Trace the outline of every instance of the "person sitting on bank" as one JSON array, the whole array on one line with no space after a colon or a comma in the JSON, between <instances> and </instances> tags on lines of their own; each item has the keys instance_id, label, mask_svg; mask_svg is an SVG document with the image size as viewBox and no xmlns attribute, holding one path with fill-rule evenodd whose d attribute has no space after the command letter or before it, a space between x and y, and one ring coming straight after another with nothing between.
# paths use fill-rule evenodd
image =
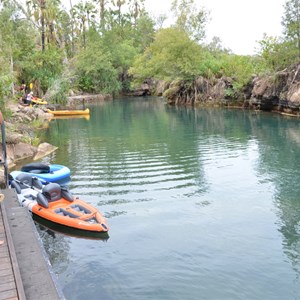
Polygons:
<instances>
[{"instance_id":1,"label":"person sitting on bank","mask_svg":"<svg viewBox=\"0 0 300 300\"><path fill-rule=\"evenodd\" d=\"M30 92L27 94L26 93L26 98L24 102L24 103L28 105L32 104L32 94L34 93Z\"/></svg>"}]
</instances>

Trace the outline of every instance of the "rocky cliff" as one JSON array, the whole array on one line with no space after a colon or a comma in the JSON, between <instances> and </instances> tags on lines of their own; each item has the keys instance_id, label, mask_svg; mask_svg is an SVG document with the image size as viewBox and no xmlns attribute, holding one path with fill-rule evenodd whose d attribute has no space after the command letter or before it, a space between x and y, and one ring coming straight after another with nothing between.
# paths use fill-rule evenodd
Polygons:
<instances>
[{"instance_id":1,"label":"rocky cliff","mask_svg":"<svg viewBox=\"0 0 300 300\"><path fill-rule=\"evenodd\" d=\"M167 85L160 82L155 82L155 93L166 97L167 102L172 105L220 105L239 106L254 109L273 111L279 111L300 115L300 63L272 75L255 76L241 92L237 93L233 88L234 78L223 77L219 79L207 79L199 77L191 83L180 81L175 81ZM162 92L162 85L164 89Z\"/></svg>"}]
</instances>

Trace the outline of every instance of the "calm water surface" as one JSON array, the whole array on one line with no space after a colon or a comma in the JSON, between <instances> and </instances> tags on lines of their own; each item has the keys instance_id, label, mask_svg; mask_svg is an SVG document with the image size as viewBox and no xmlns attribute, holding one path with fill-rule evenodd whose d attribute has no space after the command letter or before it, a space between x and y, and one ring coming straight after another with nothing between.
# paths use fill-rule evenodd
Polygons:
<instances>
[{"instance_id":1,"label":"calm water surface","mask_svg":"<svg viewBox=\"0 0 300 300\"><path fill-rule=\"evenodd\" d=\"M72 192L96 206L106 217L110 226L109 239L99 240L72 237L38 226L39 232L66 299L110 299L114 300L139 299L300 299L300 121L276 115L236 110L179 108L165 106L161 98L116 100L92 106L90 120L83 119L53 120L47 133L47 141L60 147L55 154L44 159L44 162L57 163L69 166L72 176L69 186Z\"/></svg>"}]
</instances>

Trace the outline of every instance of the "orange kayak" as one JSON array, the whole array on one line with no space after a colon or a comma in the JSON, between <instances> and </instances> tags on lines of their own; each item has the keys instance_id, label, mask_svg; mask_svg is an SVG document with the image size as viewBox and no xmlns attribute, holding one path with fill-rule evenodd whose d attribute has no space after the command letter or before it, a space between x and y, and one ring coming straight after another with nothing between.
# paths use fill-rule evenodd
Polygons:
<instances>
[{"instance_id":1,"label":"orange kayak","mask_svg":"<svg viewBox=\"0 0 300 300\"><path fill-rule=\"evenodd\" d=\"M11 182L11 187L16 189L19 203L35 215L43 219L69 228L78 229L86 232L103 233L108 232L109 228L105 219L97 209L84 201L72 196L70 192L65 188L56 183L50 183L44 186L41 183L37 178L26 174L21 174Z\"/></svg>"},{"instance_id":2,"label":"orange kayak","mask_svg":"<svg viewBox=\"0 0 300 300\"><path fill-rule=\"evenodd\" d=\"M107 232L109 229L105 219L104 218L97 209L83 201L78 199L76 199L71 202L63 198L49 203L48 209L44 207L38 203L32 206L32 213L37 215L42 218L55 223L65 226L92 232Z\"/></svg>"}]
</instances>

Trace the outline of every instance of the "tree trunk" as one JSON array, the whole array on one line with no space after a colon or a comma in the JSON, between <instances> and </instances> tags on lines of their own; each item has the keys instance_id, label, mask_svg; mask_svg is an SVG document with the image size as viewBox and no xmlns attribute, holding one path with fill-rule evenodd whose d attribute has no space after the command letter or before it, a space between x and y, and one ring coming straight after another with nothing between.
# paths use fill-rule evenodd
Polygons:
<instances>
[{"instance_id":1,"label":"tree trunk","mask_svg":"<svg viewBox=\"0 0 300 300\"><path fill-rule=\"evenodd\" d=\"M45 49L45 25L44 14L45 4L45 0L40 0L41 14L41 35L42 51L46 50Z\"/></svg>"},{"instance_id":2,"label":"tree trunk","mask_svg":"<svg viewBox=\"0 0 300 300\"><path fill-rule=\"evenodd\" d=\"M11 75L13 75L14 65L14 63L12 54L11 52L10 63L10 71ZM14 83L11 84L12 94L14 97L15 93Z\"/></svg>"},{"instance_id":3,"label":"tree trunk","mask_svg":"<svg viewBox=\"0 0 300 300\"><path fill-rule=\"evenodd\" d=\"M100 28L103 33L105 29L105 17L104 19L105 15L105 0L100 0Z\"/></svg>"}]
</instances>

